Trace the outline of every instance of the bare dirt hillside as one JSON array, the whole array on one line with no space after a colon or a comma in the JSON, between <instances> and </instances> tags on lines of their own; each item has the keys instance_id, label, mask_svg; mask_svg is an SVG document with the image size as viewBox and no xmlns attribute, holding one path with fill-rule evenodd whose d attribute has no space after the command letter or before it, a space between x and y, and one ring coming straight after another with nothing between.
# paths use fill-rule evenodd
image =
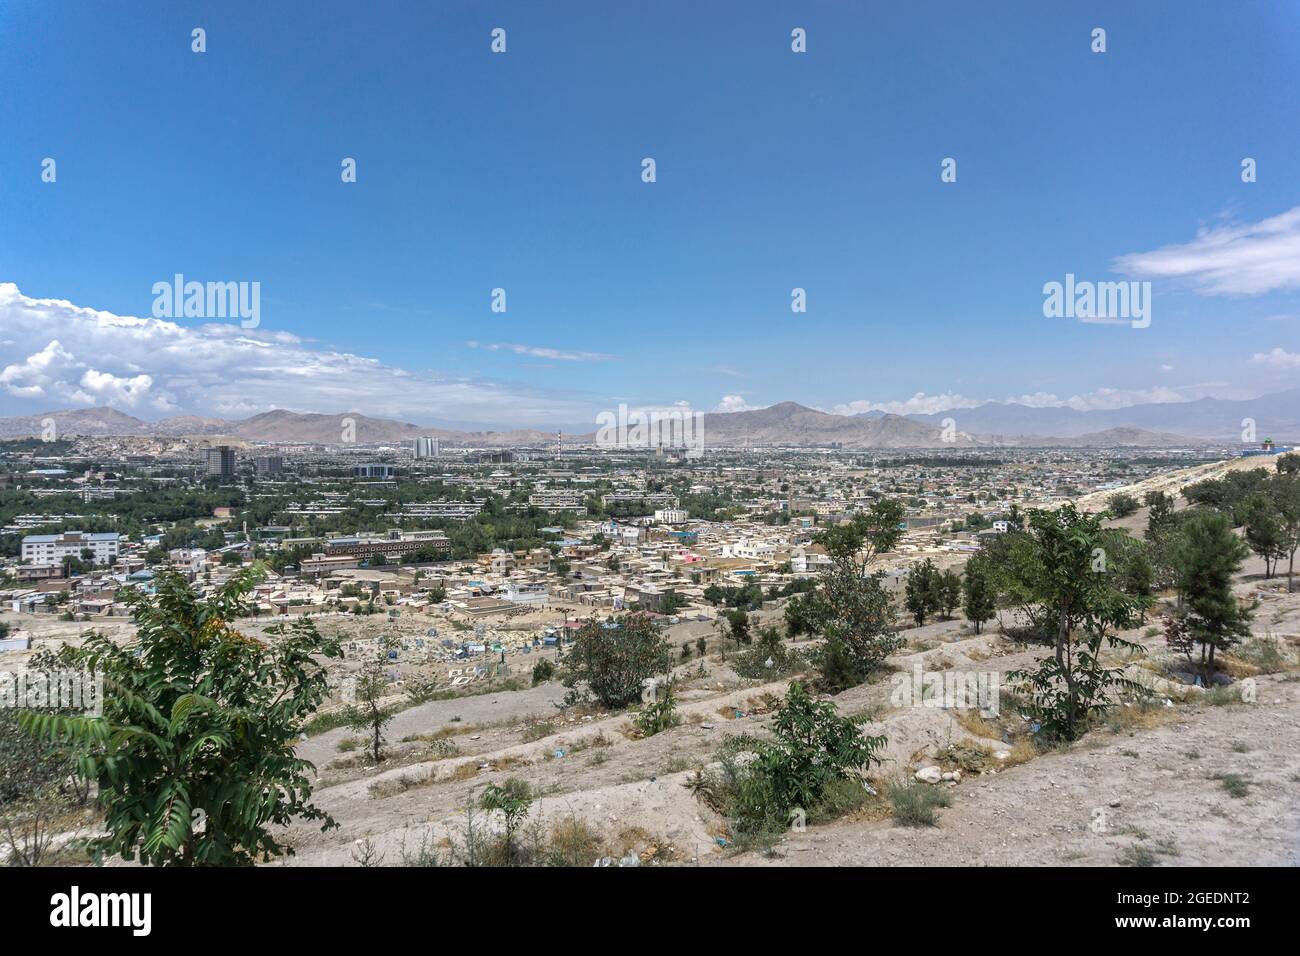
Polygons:
<instances>
[{"instance_id":1,"label":"bare dirt hillside","mask_svg":"<svg viewBox=\"0 0 1300 956\"><path fill-rule=\"evenodd\" d=\"M1186 487L1203 481L1219 479L1231 472L1259 469L1276 472L1278 456L1253 456L1242 458L1234 458L1164 473L1120 488L1082 496L1074 502L1080 510L1096 512L1104 509L1111 495L1123 492L1131 495L1140 501L1149 492L1162 492L1178 498Z\"/></svg>"},{"instance_id":2,"label":"bare dirt hillside","mask_svg":"<svg viewBox=\"0 0 1300 956\"><path fill-rule=\"evenodd\" d=\"M606 853L632 855L644 865L944 865L1160 863L1300 864L1300 593L1286 594L1251 565L1239 583L1240 594L1259 598L1254 632L1282 649L1288 663L1268 674L1239 661L1239 675L1252 674L1257 686L1253 703L1230 691L1212 701L1200 692L1160 693L1153 708L1117 708L1113 718L1067 749L1037 754L1011 744L1026 734L1014 713L981 720L970 712L898 704L896 688L918 665L926 672L1000 675L1033 661L1043 649L1012 643L991 627L979 636L960 620L904 631L908 645L890 660L895 672L832 698L841 714L865 714L864 732L889 736L882 766L871 769L869 783L881 796L847 818L790 833L769 851L738 852L728 839L728 825L684 787L696 768L710 765L727 734L767 734L773 705L786 692L789 680L743 681L716 652L677 665L682 725L639 740L630 715L558 710L564 689L557 684L429 703L402 712L390 727L391 753L377 768L362 756L345 728L306 740L300 752L320 768L316 802L341 824L328 834L297 824L285 834L298 853L289 864L412 863L422 847L442 850L465 835L467 809L488 784L519 777L539 795L528 819L541 832L575 820L598 832ZM985 745L999 760L943 785L953 800L932 829L896 826L884 795L891 781L910 780L922 766L949 766L937 756L951 743ZM1168 668L1171 656L1154 626L1127 633L1147 651L1123 662L1146 681ZM500 821L478 811L475 826L499 827Z\"/></svg>"}]
</instances>

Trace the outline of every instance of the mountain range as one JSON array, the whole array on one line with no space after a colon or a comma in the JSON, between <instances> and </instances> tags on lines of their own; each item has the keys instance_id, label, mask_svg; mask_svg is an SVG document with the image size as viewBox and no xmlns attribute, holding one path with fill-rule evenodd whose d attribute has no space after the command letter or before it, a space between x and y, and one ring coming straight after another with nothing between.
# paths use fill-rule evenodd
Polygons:
<instances>
[{"instance_id":1,"label":"mountain range","mask_svg":"<svg viewBox=\"0 0 1300 956\"><path fill-rule=\"evenodd\" d=\"M1120 409L1087 411L994 403L930 414L901 415L877 412L840 416L788 402L752 410L704 414L704 446L793 446L897 449L955 447L1177 447L1209 442L1241 443L1251 421L1258 441L1270 436L1281 442L1300 437L1300 392L1299 388L1250 400L1202 399L1190 402L1141 404ZM249 442L273 442L394 444L429 435L447 445L484 446L540 446L555 442L555 432L530 427L489 432L430 427L347 412L335 414L301 413L278 409L235 420L197 416L177 416L149 422L106 406L0 419L0 439L43 435L50 420L59 436L221 437ZM594 442L595 430L581 435L565 434L566 441Z\"/></svg>"}]
</instances>

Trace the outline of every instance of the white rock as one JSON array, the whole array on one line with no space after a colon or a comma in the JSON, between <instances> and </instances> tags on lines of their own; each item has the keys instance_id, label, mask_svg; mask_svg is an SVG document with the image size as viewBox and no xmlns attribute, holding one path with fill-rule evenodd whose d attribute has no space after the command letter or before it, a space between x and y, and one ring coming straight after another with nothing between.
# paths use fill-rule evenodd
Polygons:
<instances>
[{"instance_id":1,"label":"white rock","mask_svg":"<svg viewBox=\"0 0 1300 956\"><path fill-rule=\"evenodd\" d=\"M943 779L942 772L938 767L927 767L920 770L915 774L915 778L919 781L931 784L937 784Z\"/></svg>"}]
</instances>

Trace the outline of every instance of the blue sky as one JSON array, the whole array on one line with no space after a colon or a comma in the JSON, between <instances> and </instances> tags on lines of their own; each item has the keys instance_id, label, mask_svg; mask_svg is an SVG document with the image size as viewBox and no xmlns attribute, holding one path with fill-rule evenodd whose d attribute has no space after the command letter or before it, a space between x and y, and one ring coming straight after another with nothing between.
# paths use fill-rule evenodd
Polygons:
<instances>
[{"instance_id":1,"label":"blue sky","mask_svg":"<svg viewBox=\"0 0 1300 956\"><path fill-rule=\"evenodd\" d=\"M1300 4L1236 2L1054 3L490 3L0 2L0 281L17 287L0 295L0 414L107 403L149 419L176 412L239 415L278 406L307 411L357 410L420 421L534 424L586 421L613 405L687 402L696 409L757 407L788 399L828 410L930 410L988 399L1098 407L1155 399L1250 396L1300 382L1300 214L1300 83ZM261 326L108 322L84 310L149 318L153 284L180 272L190 279L261 282ZM1042 286L1069 273L1094 281L1133 277L1155 284L1150 328L1044 318ZM807 289L808 312L790 311L791 288ZM342 158L357 159L358 182L340 182ZM507 30L507 53L490 53L492 28ZM790 51L792 28L806 28L808 53ZM1258 161L1258 182L1241 182L1242 157ZM939 181L944 157L957 159L957 183ZM207 30L207 53L191 52L193 27ZM1090 52L1092 28L1106 29L1106 53ZM657 183L641 182L642 158L656 159ZM506 289L508 312L490 311L494 287ZM43 158L57 160L57 182L41 182Z\"/></svg>"}]
</instances>

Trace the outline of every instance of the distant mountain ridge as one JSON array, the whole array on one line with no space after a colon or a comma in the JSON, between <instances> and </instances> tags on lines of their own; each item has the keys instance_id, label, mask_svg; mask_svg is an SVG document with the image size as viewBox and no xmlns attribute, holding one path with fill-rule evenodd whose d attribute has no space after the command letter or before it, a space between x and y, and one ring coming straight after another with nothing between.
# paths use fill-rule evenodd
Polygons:
<instances>
[{"instance_id":1,"label":"distant mountain ridge","mask_svg":"<svg viewBox=\"0 0 1300 956\"><path fill-rule=\"evenodd\" d=\"M1205 398L1188 402L1139 404L1124 408L1083 411L1065 407L1032 407L1015 403L987 403L968 409L957 409L931 414L911 414L910 419L934 424L951 417L962 430L1003 440L1023 436L1054 436L1065 439L1116 428L1135 428L1197 438L1241 442L1245 419L1253 420L1255 436L1260 440L1270 436L1280 441L1300 440L1300 387L1251 399L1239 400Z\"/></svg>"},{"instance_id":2,"label":"distant mountain ridge","mask_svg":"<svg viewBox=\"0 0 1300 956\"><path fill-rule=\"evenodd\" d=\"M924 416L881 413L836 415L789 402L747 411L704 414L704 447L785 446L897 449L916 448L1036 447L1181 447L1219 436L1240 441L1240 419L1232 432L1223 425L1251 404L1207 399L1190 404L1206 414L1205 431L1158 430L1130 425L1108 425L1093 431L1080 430L1081 423L1100 425L1118 414L994 405ZM557 433L540 429L462 431L371 417L355 411L334 414L302 413L278 409L235 420L198 416L173 416L152 423L103 406L0 419L0 438L41 436L52 421L56 436L226 437L246 442L398 444L428 435L450 446L505 447L552 445ZM1259 407L1284 407L1289 393L1300 399L1299 390L1257 401ZM1039 415L1040 432L1024 429L1036 412L1070 412L1064 416ZM564 434L566 442L593 443L595 430L582 435ZM1165 406L1133 406L1139 419L1160 417L1147 409ZM1259 423L1260 437L1265 437L1270 418ZM1283 437L1290 432L1284 427L1273 429ZM981 425L1014 427L984 429Z\"/></svg>"}]
</instances>

